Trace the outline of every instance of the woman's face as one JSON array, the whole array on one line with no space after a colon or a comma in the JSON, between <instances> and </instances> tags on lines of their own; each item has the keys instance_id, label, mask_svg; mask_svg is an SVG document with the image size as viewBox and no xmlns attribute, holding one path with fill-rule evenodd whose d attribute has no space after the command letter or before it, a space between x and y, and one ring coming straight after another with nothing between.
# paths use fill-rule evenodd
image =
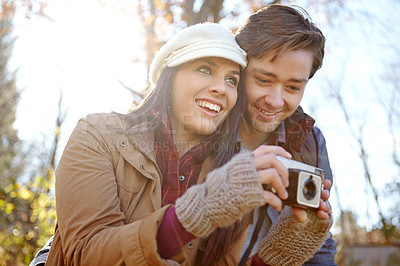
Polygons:
<instances>
[{"instance_id":1,"label":"woman's face","mask_svg":"<svg viewBox=\"0 0 400 266\"><path fill-rule=\"evenodd\" d=\"M240 68L238 64L227 59L216 57L208 57L195 60L181 65L174 80L172 90L172 96L169 115L174 135L179 137L182 140L197 142L201 141L206 136L212 134L228 115L236 103L237 97L237 90L240 77Z\"/></svg>"}]
</instances>

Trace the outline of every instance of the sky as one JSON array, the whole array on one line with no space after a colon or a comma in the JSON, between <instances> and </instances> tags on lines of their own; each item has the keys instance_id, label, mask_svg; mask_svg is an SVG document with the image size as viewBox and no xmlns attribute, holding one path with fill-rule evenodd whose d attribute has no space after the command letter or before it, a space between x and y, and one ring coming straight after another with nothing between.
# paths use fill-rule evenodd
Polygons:
<instances>
[{"instance_id":1,"label":"sky","mask_svg":"<svg viewBox=\"0 0 400 266\"><path fill-rule=\"evenodd\" d=\"M399 49L399 28L393 25L400 25L399 17L395 14L399 11L399 1L346 1L346 9L352 11L352 16L343 13L335 16L331 22L336 30L332 29L324 24L322 28L327 38L327 52L322 69L318 72L314 80L309 83L303 103L313 116L317 118L317 125L322 129L327 140L327 145L337 190L330 196L334 212L340 203L343 207L358 214L359 221L369 229L378 221L377 208L363 172L363 167L359 159L359 146L353 134L362 128L363 132L361 136L368 154L367 158L372 176L372 182L375 188L381 193L380 202L384 212L394 205L392 200L383 193L386 184L398 175L398 168L393 167L391 155L392 143L392 138L387 129L387 120L386 115L383 111L379 95L387 96L388 85L382 77L388 70L389 62L395 62L394 48ZM337 102L328 97L331 90L338 87L342 88L343 100L347 107L351 118L351 132L344 121L344 114L337 106ZM328 86L326 80L330 81Z\"/></svg>"},{"instance_id":2,"label":"sky","mask_svg":"<svg viewBox=\"0 0 400 266\"><path fill-rule=\"evenodd\" d=\"M123 12L109 4L99 5L97 0L71 0L67 1L55 0L48 4L46 11L55 21L46 18L33 16L29 19L24 18L23 14L18 14L15 23L15 31L17 35L11 67L17 70L17 85L22 91L22 96L18 106L16 126L21 139L29 141L45 141L52 138L57 114L57 104L61 92L63 97L62 106L66 113L65 121L61 129L61 139L58 158L78 120L90 113L115 111L124 113L128 110L133 99L130 93L120 83L139 91L145 88L147 75L146 68L136 60L144 57L140 49L144 44L137 18L133 13ZM399 172L390 163L391 140L385 128L385 117L377 101L375 91L385 70L386 63L383 59L391 58L391 50L388 45L399 42L399 34L392 34L388 37L378 21L388 25L399 25L399 2L394 0L370 1L353 0L348 2L344 7L355 12L352 18L347 12L334 17L329 26L323 12L313 8L307 9L314 20L322 29L327 38L327 54L322 68L308 84L302 104L306 111L316 119L325 136L338 194L333 190L330 197L335 219L338 217L338 203L359 214L360 224L371 227L378 220L376 206L370 196L358 157L358 146L343 120L343 113L338 109L335 101L328 97L327 79L331 80L331 88L341 84L346 105L350 107L352 116L357 117L352 127L357 130L357 122L365 120L365 132L364 139L368 146L375 186L380 190ZM224 21L225 26L232 25L232 21ZM332 31L332 25L342 30ZM373 17L365 15L365 10L371 13ZM386 200L383 205L389 207L390 203ZM301 6L303 1L296 1ZM377 135L381 136L377 142Z\"/></svg>"},{"instance_id":3,"label":"sky","mask_svg":"<svg viewBox=\"0 0 400 266\"><path fill-rule=\"evenodd\" d=\"M24 139L35 137L40 138L42 132L46 133L53 129L57 112L57 104L61 92L63 99L62 105L67 114L62 137L68 137L78 119L94 112L126 112L132 101L131 94L121 85L120 81L131 88L143 89L146 81L146 68L140 64L134 62L143 40L140 35L137 22L134 17L124 16L117 12L97 5L92 1L59 1L57 5L49 5L46 10L57 21L53 22L45 18L33 17L29 20L19 17L16 23L16 31L18 35L12 60L13 66L18 69L18 87L23 89L21 100L18 107L16 126L19 130L20 137Z\"/></svg>"}]
</instances>

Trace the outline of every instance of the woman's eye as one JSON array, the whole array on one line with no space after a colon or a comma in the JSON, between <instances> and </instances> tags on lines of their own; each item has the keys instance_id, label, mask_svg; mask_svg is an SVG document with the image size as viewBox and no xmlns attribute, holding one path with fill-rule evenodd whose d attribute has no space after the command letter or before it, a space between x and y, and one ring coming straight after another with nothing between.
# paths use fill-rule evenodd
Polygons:
<instances>
[{"instance_id":1,"label":"woman's eye","mask_svg":"<svg viewBox=\"0 0 400 266\"><path fill-rule=\"evenodd\" d=\"M238 79L234 77L228 77L227 79L226 77L226 82L230 84L231 86L236 87L237 87L238 83Z\"/></svg>"},{"instance_id":2,"label":"woman's eye","mask_svg":"<svg viewBox=\"0 0 400 266\"><path fill-rule=\"evenodd\" d=\"M205 74L211 74L211 69L209 67L205 66L202 66L198 68L198 71Z\"/></svg>"}]
</instances>

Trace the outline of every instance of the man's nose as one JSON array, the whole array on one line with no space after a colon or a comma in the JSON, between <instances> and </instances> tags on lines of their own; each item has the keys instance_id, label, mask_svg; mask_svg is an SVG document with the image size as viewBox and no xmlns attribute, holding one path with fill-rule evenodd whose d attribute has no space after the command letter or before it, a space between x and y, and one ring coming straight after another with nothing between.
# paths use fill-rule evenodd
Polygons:
<instances>
[{"instance_id":1,"label":"man's nose","mask_svg":"<svg viewBox=\"0 0 400 266\"><path fill-rule=\"evenodd\" d=\"M278 109L282 107L284 105L283 94L283 88L280 86L275 86L275 87L270 89L268 94L265 97L265 102L274 109Z\"/></svg>"}]
</instances>

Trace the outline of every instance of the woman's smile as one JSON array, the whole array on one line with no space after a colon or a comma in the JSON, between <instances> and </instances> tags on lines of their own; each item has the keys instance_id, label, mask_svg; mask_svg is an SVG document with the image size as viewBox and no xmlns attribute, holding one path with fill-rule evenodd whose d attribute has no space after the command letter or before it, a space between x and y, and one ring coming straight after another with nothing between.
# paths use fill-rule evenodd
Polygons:
<instances>
[{"instance_id":1,"label":"woman's smile","mask_svg":"<svg viewBox=\"0 0 400 266\"><path fill-rule=\"evenodd\" d=\"M218 103L214 103L208 100L195 100L196 104L204 111L208 114L210 114L214 116L218 114L223 109L222 105Z\"/></svg>"}]
</instances>

